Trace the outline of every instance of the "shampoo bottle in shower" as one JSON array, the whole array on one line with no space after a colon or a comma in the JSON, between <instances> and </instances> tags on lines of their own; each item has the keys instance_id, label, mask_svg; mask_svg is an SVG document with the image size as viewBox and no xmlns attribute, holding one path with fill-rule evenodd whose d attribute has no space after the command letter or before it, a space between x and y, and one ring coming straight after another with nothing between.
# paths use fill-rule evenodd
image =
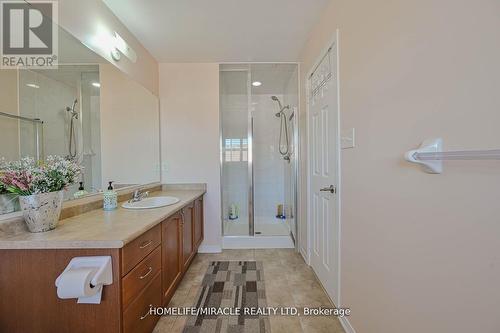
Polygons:
<instances>
[{"instance_id":1,"label":"shampoo bottle in shower","mask_svg":"<svg viewBox=\"0 0 500 333\"><path fill-rule=\"evenodd\" d=\"M84 189L83 182L79 182L79 186L78 191L73 194L74 198L77 199L82 197L88 194L88 192Z\"/></svg>"},{"instance_id":2,"label":"shampoo bottle in shower","mask_svg":"<svg viewBox=\"0 0 500 333\"><path fill-rule=\"evenodd\" d=\"M239 209L237 205L233 203L232 203L229 208L229 218L230 220L234 220L238 219L239 215Z\"/></svg>"},{"instance_id":3,"label":"shampoo bottle in shower","mask_svg":"<svg viewBox=\"0 0 500 333\"><path fill-rule=\"evenodd\" d=\"M107 211L110 211L116 209L118 205L117 204L117 193L114 189L112 185L113 181L110 181L107 189L108 190L103 193L103 209Z\"/></svg>"}]
</instances>

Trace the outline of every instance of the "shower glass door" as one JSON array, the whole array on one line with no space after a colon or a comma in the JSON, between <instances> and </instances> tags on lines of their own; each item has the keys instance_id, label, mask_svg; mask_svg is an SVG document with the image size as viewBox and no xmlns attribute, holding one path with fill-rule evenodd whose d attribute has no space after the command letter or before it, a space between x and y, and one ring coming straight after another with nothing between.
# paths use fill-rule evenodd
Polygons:
<instances>
[{"instance_id":1,"label":"shower glass door","mask_svg":"<svg viewBox=\"0 0 500 333\"><path fill-rule=\"evenodd\" d=\"M248 88L249 72L247 66L221 65L220 80L221 139L222 189L223 231L225 236L246 236L250 235L251 201L251 177L249 173L251 166L251 158L249 136L249 93Z\"/></svg>"},{"instance_id":2,"label":"shower glass door","mask_svg":"<svg viewBox=\"0 0 500 333\"><path fill-rule=\"evenodd\" d=\"M221 155L222 185L223 236L275 236L295 238L296 225L295 221L297 162L297 151L298 130L296 113L298 109L298 66L294 64L226 64L220 66Z\"/></svg>"}]
</instances>

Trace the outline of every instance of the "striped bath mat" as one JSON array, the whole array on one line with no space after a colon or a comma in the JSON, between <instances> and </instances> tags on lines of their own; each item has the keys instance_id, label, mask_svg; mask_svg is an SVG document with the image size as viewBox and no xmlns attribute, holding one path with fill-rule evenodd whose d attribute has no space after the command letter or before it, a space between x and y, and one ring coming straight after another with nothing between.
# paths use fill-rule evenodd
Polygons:
<instances>
[{"instance_id":1,"label":"striped bath mat","mask_svg":"<svg viewBox=\"0 0 500 333\"><path fill-rule=\"evenodd\" d=\"M260 314L258 310L267 307L265 291L263 268L262 262L250 261L216 261L210 263L201 285L195 306L199 311L197 315L189 317L182 333L270 333L270 328L269 318Z\"/></svg>"}]
</instances>

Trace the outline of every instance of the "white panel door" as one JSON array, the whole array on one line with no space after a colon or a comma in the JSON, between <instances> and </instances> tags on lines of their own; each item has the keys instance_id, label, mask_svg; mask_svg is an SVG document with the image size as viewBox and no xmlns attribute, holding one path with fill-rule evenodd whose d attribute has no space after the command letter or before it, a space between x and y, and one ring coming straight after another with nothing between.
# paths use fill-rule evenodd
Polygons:
<instances>
[{"instance_id":1,"label":"white panel door","mask_svg":"<svg viewBox=\"0 0 500 333\"><path fill-rule=\"evenodd\" d=\"M309 142L308 146L310 150L309 187L310 255L311 265L336 306L339 306L339 232L337 188L338 184L338 153L339 149L338 128L339 111L338 106L337 57L337 49L335 43L327 53L311 76L309 83Z\"/></svg>"}]
</instances>

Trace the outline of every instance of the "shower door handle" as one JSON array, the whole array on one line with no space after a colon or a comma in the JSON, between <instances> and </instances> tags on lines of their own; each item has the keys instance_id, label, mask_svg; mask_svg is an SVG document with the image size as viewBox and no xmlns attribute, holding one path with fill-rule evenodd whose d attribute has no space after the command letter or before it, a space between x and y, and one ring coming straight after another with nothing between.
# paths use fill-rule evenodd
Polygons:
<instances>
[{"instance_id":1,"label":"shower door handle","mask_svg":"<svg viewBox=\"0 0 500 333\"><path fill-rule=\"evenodd\" d=\"M328 186L330 187L321 188L320 191L327 192L331 192L329 193L335 194L336 192L336 187L333 185Z\"/></svg>"},{"instance_id":2,"label":"shower door handle","mask_svg":"<svg viewBox=\"0 0 500 333\"><path fill-rule=\"evenodd\" d=\"M249 236L255 236L255 225L254 202L254 186L253 147L254 118L251 115L249 120L248 137L248 147L247 145L248 152L248 156L247 160L248 164L248 169L249 191L248 205L249 225ZM250 81L247 82L250 83Z\"/></svg>"}]
</instances>

